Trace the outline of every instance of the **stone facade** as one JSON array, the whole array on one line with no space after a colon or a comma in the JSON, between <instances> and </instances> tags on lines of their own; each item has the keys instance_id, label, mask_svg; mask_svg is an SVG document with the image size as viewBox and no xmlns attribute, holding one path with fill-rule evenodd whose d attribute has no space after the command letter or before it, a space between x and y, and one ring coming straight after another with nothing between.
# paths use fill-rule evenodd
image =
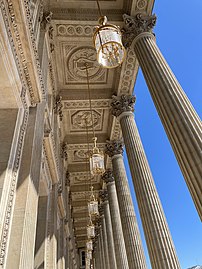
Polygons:
<instances>
[{"instance_id":1,"label":"stone facade","mask_svg":"<svg viewBox=\"0 0 202 269\"><path fill-rule=\"evenodd\" d=\"M123 14L140 14L135 17L125 16L124 39L127 46L127 55L123 64L115 69L104 69L96 62L96 53L92 43L92 35L97 22L97 10L93 1L88 1L89 7L85 6L85 1L0 0L0 38L1 42L0 59L1 72L0 81L1 92L0 105L0 131L1 135L0 172L0 269L43 269L85 269L85 255L87 235L86 228L89 218L87 205L91 194L90 186L94 187L93 194L101 206L100 216L94 216L92 220L96 227L91 264L95 269L120 269L126 268L146 269L146 264L123 163L123 138L128 141L130 159L134 161L135 142L125 133L133 124L121 121L123 115L132 115L135 98L131 97L141 57L141 44L146 48L148 53L144 55L146 61L149 57L149 47L147 40L153 45L152 27L155 23L155 16L149 17L145 14L151 14L154 1L138 0L103 1L103 10L112 21L116 21L119 26L123 26ZM157 243L154 252L161 260L155 261L155 255L150 254L153 269L180 268L174 248L156 190L152 192L154 188L153 179L146 183L142 168L146 161L145 157L135 170L131 169L133 176L137 171L146 188L151 187L150 193L145 194L146 203L139 205L145 227L147 226L150 220L155 220L154 231L159 224L163 228L154 236ZM89 172L88 156L93 149L93 130L98 135L97 147L103 152L108 141L105 160L107 168L113 167L114 172L109 168L103 176L92 176ZM194 166L190 160L191 155L185 154L197 176L185 176L192 194L194 191L194 183L200 185L199 178L201 166ZM196 137L195 155L199 164L199 132L202 125L198 124L197 135L190 131L187 137L189 143L183 143L194 147L192 136ZM155 243L149 229L145 228L146 242L151 253ZM92 91L91 95L92 115L89 109L90 105L85 67L88 62L89 85ZM149 206L151 192L160 210L153 216L154 212ZM193 197L200 215L201 211L201 196L199 190ZM156 76L162 76L164 81L168 71L153 70L153 74L150 79L155 80ZM154 101L160 114L164 117L158 102ZM160 56L153 60L155 65L160 64ZM133 129L132 135L138 136L137 129ZM174 112L177 116L177 99ZM186 174L186 168L182 162L184 174ZM186 111L182 105L180 111ZM158 251L162 253L162 257L158 256ZM148 65L143 72L147 73ZM141 199L138 190L136 195ZM113 156L118 154L119 160ZM153 83L147 78L148 84ZM194 128L189 119L190 127ZM117 182L115 187L114 176ZM164 231L166 236L161 236ZM184 147L184 151L189 151ZM113 115L118 118L120 122Z\"/></svg>"}]
</instances>

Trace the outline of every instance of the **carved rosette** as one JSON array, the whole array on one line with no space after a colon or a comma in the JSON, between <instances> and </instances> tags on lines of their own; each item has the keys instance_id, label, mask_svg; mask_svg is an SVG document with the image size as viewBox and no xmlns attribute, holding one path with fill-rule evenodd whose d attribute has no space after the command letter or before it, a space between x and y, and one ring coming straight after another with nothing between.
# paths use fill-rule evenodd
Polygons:
<instances>
[{"instance_id":1,"label":"carved rosette","mask_svg":"<svg viewBox=\"0 0 202 269\"><path fill-rule=\"evenodd\" d=\"M99 196L102 202L108 201L108 194L107 189L103 189L105 190L102 190L99 192Z\"/></svg>"},{"instance_id":2,"label":"carved rosette","mask_svg":"<svg viewBox=\"0 0 202 269\"><path fill-rule=\"evenodd\" d=\"M109 183L114 182L114 178L113 173L111 169L107 169L103 175L102 176L102 180L106 182L107 183Z\"/></svg>"},{"instance_id":3,"label":"carved rosette","mask_svg":"<svg viewBox=\"0 0 202 269\"><path fill-rule=\"evenodd\" d=\"M123 15L124 24L123 33L123 43L125 47L129 47L134 39L136 37L140 34L146 32L152 32L152 30L156 23L156 19L157 19L155 14L151 15L148 15L139 13L135 16L130 16L126 14Z\"/></svg>"},{"instance_id":4,"label":"carved rosette","mask_svg":"<svg viewBox=\"0 0 202 269\"><path fill-rule=\"evenodd\" d=\"M123 112L133 112L134 110L134 105L136 98L137 97L129 95L125 95L117 96L113 95L112 98L111 106L112 108L112 115L116 116L116 117L120 116Z\"/></svg>"},{"instance_id":5,"label":"carved rosette","mask_svg":"<svg viewBox=\"0 0 202 269\"><path fill-rule=\"evenodd\" d=\"M110 157L114 157L112 156L117 155L119 154L123 155L123 141L121 140L114 140L110 141L108 140L105 147L105 153Z\"/></svg>"}]
</instances>

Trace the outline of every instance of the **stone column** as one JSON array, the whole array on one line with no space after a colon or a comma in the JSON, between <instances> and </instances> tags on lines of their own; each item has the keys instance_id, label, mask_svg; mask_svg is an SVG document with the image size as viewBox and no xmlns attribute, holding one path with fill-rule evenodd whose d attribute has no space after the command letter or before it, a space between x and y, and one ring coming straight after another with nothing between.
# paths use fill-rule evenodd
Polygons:
<instances>
[{"instance_id":1,"label":"stone column","mask_svg":"<svg viewBox=\"0 0 202 269\"><path fill-rule=\"evenodd\" d=\"M99 207L99 211L101 222L101 227L103 242L104 253L105 267L108 269L110 269L109 254L108 249L108 245L106 229L106 225L104 213L104 209L102 203Z\"/></svg>"},{"instance_id":2,"label":"stone column","mask_svg":"<svg viewBox=\"0 0 202 269\"><path fill-rule=\"evenodd\" d=\"M122 95L121 97L114 97L112 103L112 114L118 117L120 121L123 136L126 148L129 163L134 186L144 231L152 266L153 269L176 269L180 268L178 260L169 230L157 191L154 182L138 131L133 114L135 98L131 96L126 96Z\"/></svg>"},{"instance_id":3,"label":"stone column","mask_svg":"<svg viewBox=\"0 0 202 269\"><path fill-rule=\"evenodd\" d=\"M116 188L119 205L120 212L124 237L126 249L128 260L129 268L134 269L146 269L147 267L140 235L136 218L132 199L129 187L126 173L123 160L123 141L107 141L105 153L111 157L112 159L113 174L114 174Z\"/></svg>"},{"instance_id":4,"label":"stone column","mask_svg":"<svg viewBox=\"0 0 202 269\"><path fill-rule=\"evenodd\" d=\"M104 266L102 253L101 240L101 236L99 233L98 239L98 243L99 255L100 267L104 269Z\"/></svg>"},{"instance_id":5,"label":"stone column","mask_svg":"<svg viewBox=\"0 0 202 269\"><path fill-rule=\"evenodd\" d=\"M10 236L11 240L9 242L6 265L6 268L30 269L34 268L34 251L36 230L38 203L38 191L41 167L42 145L44 130L45 101L34 107L29 108L29 116L23 149L22 156L16 190L14 210L13 211L13 218L11 226Z\"/></svg>"},{"instance_id":6,"label":"stone column","mask_svg":"<svg viewBox=\"0 0 202 269\"><path fill-rule=\"evenodd\" d=\"M101 269L100 264L99 253L97 248L95 255L95 269Z\"/></svg>"},{"instance_id":7,"label":"stone column","mask_svg":"<svg viewBox=\"0 0 202 269\"><path fill-rule=\"evenodd\" d=\"M97 228L95 231L94 246L95 244L94 252L95 256L95 260L96 268L94 269L101 269L100 253L99 252L99 244L98 240L99 234Z\"/></svg>"},{"instance_id":8,"label":"stone column","mask_svg":"<svg viewBox=\"0 0 202 269\"><path fill-rule=\"evenodd\" d=\"M125 38L128 45L133 41L134 50L146 81L155 105L166 132L171 144L180 167L201 219L202 221L202 135L202 124L200 119L193 107L167 63L156 44L154 35L150 32L156 21L155 15L150 16L139 14L134 17L124 15L126 33Z\"/></svg>"},{"instance_id":9,"label":"stone column","mask_svg":"<svg viewBox=\"0 0 202 269\"><path fill-rule=\"evenodd\" d=\"M125 245L122 228L118 202L115 185L114 179L112 171L109 169L103 174L102 179L106 182L107 186L108 195L111 218L113 234L115 250L117 266L118 269L124 269L129 268L128 263Z\"/></svg>"},{"instance_id":10,"label":"stone column","mask_svg":"<svg viewBox=\"0 0 202 269\"><path fill-rule=\"evenodd\" d=\"M98 222L99 228L99 233L100 245L100 249L101 255L100 255L102 262L102 267L103 269L107 269L107 265L106 260L104 246L104 240L103 229L102 224L100 218Z\"/></svg>"},{"instance_id":11,"label":"stone column","mask_svg":"<svg viewBox=\"0 0 202 269\"><path fill-rule=\"evenodd\" d=\"M100 192L100 197L101 197L104 210L104 213L106 225L106 229L108 246L109 259L110 267L112 269L116 269L117 267L116 260L114 243L112 227L110 211L109 207L107 190L105 189Z\"/></svg>"}]
</instances>

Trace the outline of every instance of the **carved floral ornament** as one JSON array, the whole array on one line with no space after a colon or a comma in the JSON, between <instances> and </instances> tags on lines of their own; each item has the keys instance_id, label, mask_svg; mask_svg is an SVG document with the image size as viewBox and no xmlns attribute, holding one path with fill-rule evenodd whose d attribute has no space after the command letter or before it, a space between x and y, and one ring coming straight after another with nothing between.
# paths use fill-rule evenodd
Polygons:
<instances>
[{"instance_id":1,"label":"carved floral ornament","mask_svg":"<svg viewBox=\"0 0 202 269\"><path fill-rule=\"evenodd\" d=\"M53 110L54 108L54 110L59 116L61 122L63 118L63 111L62 113L63 106L61 100L62 102L62 97L58 95L57 95L55 100L55 104Z\"/></svg>"},{"instance_id":2,"label":"carved floral ornament","mask_svg":"<svg viewBox=\"0 0 202 269\"><path fill-rule=\"evenodd\" d=\"M134 104L136 100L136 96L126 95L117 96L113 95L112 98L111 106L112 108L112 115L114 115L116 117L120 116L123 112L133 112L134 110Z\"/></svg>"},{"instance_id":3,"label":"carved floral ornament","mask_svg":"<svg viewBox=\"0 0 202 269\"><path fill-rule=\"evenodd\" d=\"M99 208L98 206L99 211L99 215L102 216L104 215L104 208L102 204L99 204Z\"/></svg>"},{"instance_id":4,"label":"carved floral ornament","mask_svg":"<svg viewBox=\"0 0 202 269\"><path fill-rule=\"evenodd\" d=\"M107 141L105 148L105 152L109 157L113 157L115 155L119 154L123 155L123 141L121 140L113 140L111 141Z\"/></svg>"},{"instance_id":5,"label":"carved floral ornament","mask_svg":"<svg viewBox=\"0 0 202 269\"><path fill-rule=\"evenodd\" d=\"M91 116L91 111L87 110L79 110L77 111L71 115L71 119L72 125L73 125L75 129L85 129L85 131L87 127L90 128L94 127L94 128L98 126L99 127L100 127L102 119L102 110L92 110L93 118Z\"/></svg>"},{"instance_id":6,"label":"carved floral ornament","mask_svg":"<svg viewBox=\"0 0 202 269\"><path fill-rule=\"evenodd\" d=\"M61 158L65 160L66 162L68 160L67 147L67 143L64 142L61 146Z\"/></svg>"},{"instance_id":7,"label":"carved floral ornament","mask_svg":"<svg viewBox=\"0 0 202 269\"><path fill-rule=\"evenodd\" d=\"M108 193L106 189L104 189L99 192L99 196L103 203L104 202L108 200Z\"/></svg>"},{"instance_id":8,"label":"carved floral ornament","mask_svg":"<svg viewBox=\"0 0 202 269\"><path fill-rule=\"evenodd\" d=\"M130 16L126 14L123 15L124 25L122 32L123 32L123 43L125 47L129 47L136 36L137 36L142 33L147 32L152 32L152 30L156 23L156 16L155 14L151 15L143 14L140 13L135 16Z\"/></svg>"},{"instance_id":9,"label":"carved floral ornament","mask_svg":"<svg viewBox=\"0 0 202 269\"><path fill-rule=\"evenodd\" d=\"M111 169L107 169L104 174L103 174L101 178L103 178L101 179L107 183L109 183L114 182L114 178L113 173Z\"/></svg>"}]
</instances>

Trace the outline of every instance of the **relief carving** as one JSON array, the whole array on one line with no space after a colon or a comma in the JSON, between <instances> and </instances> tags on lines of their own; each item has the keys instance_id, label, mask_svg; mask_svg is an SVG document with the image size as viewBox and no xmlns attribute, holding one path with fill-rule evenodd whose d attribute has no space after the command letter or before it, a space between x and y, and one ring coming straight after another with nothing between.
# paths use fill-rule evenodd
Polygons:
<instances>
[{"instance_id":1,"label":"relief carving","mask_svg":"<svg viewBox=\"0 0 202 269\"><path fill-rule=\"evenodd\" d=\"M57 95L55 100L55 104L53 110L54 108L54 110L59 116L61 122L63 118L63 111L62 113L63 106L61 100L62 102L62 97L58 95Z\"/></svg>"},{"instance_id":2,"label":"relief carving","mask_svg":"<svg viewBox=\"0 0 202 269\"><path fill-rule=\"evenodd\" d=\"M75 46L65 45L65 64L66 84L77 82L75 83L81 82L85 84L87 84L86 72L86 62L88 65L89 79L94 82L99 81L97 82L102 82L106 83L107 75L108 71L102 68L98 63L96 59L96 52L94 48L89 46L85 46L79 47L76 44Z\"/></svg>"},{"instance_id":3,"label":"relief carving","mask_svg":"<svg viewBox=\"0 0 202 269\"><path fill-rule=\"evenodd\" d=\"M56 26L57 30L57 35L60 36L87 36L91 37L93 34L94 26L90 25L69 25L61 24Z\"/></svg>"},{"instance_id":4,"label":"relief carving","mask_svg":"<svg viewBox=\"0 0 202 269\"><path fill-rule=\"evenodd\" d=\"M61 146L61 158L65 160L66 162L68 160L67 147L67 143L64 142Z\"/></svg>"},{"instance_id":5,"label":"relief carving","mask_svg":"<svg viewBox=\"0 0 202 269\"><path fill-rule=\"evenodd\" d=\"M83 110L77 111L71 115L72 130L76 130L89 128L90 130L88 131L92 130L92 127L96 128L96 127L100 129L102 125L102 110L98 109L100 110L92 110L92 114L91 116L91 111L87 110Z\"/></svg>"},{"instance_id":6,"label":"relief carving","mask_svg":"<svg viewBox=\"0 0 202 269\"><path fill-rule=\"evenodd\" d=\"M75 109L76 107L83 108L88 108L90 107L89 102L88 100L75 100L77 101L71 100L67 100L69 101L63 101L64 109ZM98 100L91 100L92 106L94 108L106 108L104 109L110 108L110 100L108 99L100 99Z\"/></svg>"}]
</instances>

